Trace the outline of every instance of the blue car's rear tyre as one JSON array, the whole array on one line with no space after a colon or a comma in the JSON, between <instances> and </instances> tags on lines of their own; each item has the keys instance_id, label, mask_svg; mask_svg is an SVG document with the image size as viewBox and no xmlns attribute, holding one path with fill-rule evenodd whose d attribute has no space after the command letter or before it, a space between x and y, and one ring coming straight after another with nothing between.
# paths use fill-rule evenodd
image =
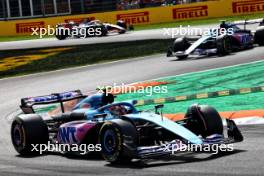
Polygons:
<instances>
[{"instance_id":1,"label":"blue car's rear tyre","mask_svg":"<svg viewBox=\"0 0 264 176\"><path fill-rule=\"evenodd\" d=\"M137 132L135 126L130 122L126 120L119 119L115 119L115 120L105 122L101 128L99 134L99 142L101 145L101 153L104 159L109 162L112 163L119 163L124 162L131 161L135 155L137 144Z\"/></svg>"},{"instance_id":2,"label":"blue car's rear tyre","mask_svg":"<svg viewBox=\"0 0 264 176\"><path fill-rule=\"evenodd\" d=\"M32 144L46 144L48 141L49 137L48 132L48 128L46 124L40 116L35 114L30 114L26 115L18 116L13 120L11 127L11 139L14 147L17 152L22 155L32 155L39 154L37 151L33 150L33 148Z\"/></svg>"}]
</instances>

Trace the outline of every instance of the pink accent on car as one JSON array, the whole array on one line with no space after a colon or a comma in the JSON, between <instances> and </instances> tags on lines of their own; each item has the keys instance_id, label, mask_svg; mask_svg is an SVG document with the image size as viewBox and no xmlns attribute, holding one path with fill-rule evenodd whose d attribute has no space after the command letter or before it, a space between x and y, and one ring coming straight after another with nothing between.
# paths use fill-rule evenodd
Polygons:
<instances>
[{"instance_id":1,"label":"pink accent on car","mask_svg":"<svg viewBox=\"0 0 264 176\"><path fill-rule=\"evenodd\" d=\"M80 144L84 139L88 131L95 127L96 123L92 122L82 121L74 121L76 122L72 122L66 123L60 126L58 134L57 139L59 143L66 143L73 144L75 143ZM61 134L61 129L65 129L66 133L65 134ZM71 130L69 129L75 129L73 130L75 132L71 133L73 131Z\"/></svg>"}]
</instances>

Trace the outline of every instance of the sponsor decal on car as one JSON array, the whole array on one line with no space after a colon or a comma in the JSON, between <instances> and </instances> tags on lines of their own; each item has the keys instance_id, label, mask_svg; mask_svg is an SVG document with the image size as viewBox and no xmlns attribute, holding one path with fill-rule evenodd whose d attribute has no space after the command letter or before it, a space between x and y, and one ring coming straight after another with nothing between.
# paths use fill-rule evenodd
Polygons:
<instances>
[{"instance_id":1,"label":"sponsor decal on car","mask_svg":"<svg viewBox=\"0 0 264 176\"><path fill-rule=\"evenodd\" d=\"M264 0L249 0L247 1L243 1L233 2L232 5L233 13L238 14L249 13L256 12L260 12L264 11Z\"/></svg>"},{"instance_id":2,"label":"sponsor decal on car","mask_svg":"<svg viewBox=\"0 0 264 176\"><path fill-rule=\"evenodd\" d=\"M16 33L32 33L34 28L34 30L41 28L45 28L45 23L44 21L40 21L38 22L22 23L16 23Z\"/></svg>"},{"instance_id":3,"label":"sponsor decal on car","mask_svg":"<svg viewBox=\"0 0 264 176\"><path fill-rule=\"evenodd\" d=\"M121 14L117 14L117 20L122 20L126 22L128 24L137 24L146 23L150 22L149 16L149 12L148 11L144 11L144 12L131 13Z\"/></svg>"},{"instance_id":4,"label":"sponsor decal on car","mask_svg":"<svg viewBox=\"0 0 264 176\"><path fill-rule=\"evenodd\" d=\"M64 143L76 143L77 141L76 136L75 138L76 128L74 127L62 127L64 128L60 128L58 133L59 141L63 142Z\"/></svg>"},{"instance_id":5,"label":"sponsor decal on car","mask_svg":"<svg viewBox=\"0 0 264 176\"><path fill-rule=\"evenodd\" d=\"M173 13L173 19L190 19L202 17L207 17L208 15L208 6L206 5L202 5L204 6L196 6L190 7L176 8L172 9Z\"/></svg>"}]
</instances>

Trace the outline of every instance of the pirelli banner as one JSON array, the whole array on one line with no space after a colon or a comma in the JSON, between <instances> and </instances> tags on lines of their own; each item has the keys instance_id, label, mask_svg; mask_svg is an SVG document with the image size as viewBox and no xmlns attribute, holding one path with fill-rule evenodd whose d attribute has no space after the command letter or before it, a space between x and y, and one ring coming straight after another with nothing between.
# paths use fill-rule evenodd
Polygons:
<instances>
[{"instance_id":1,"label":"pirelli banner","mask_svg":"<svg viewBox=\"0 0 264 176\"><path fill-rule=\"evenodd\" d=\"M58 23L73 21L79 22L83 20L88 18L92 20L94 19L98 19L104 22L108 22L113 23L120 19L125 21L129 24L138 25L153 24L157 23L170 22L180 21L184 20L187 21L217 17L221 17L239 15L243 15L259 13L264 13L264 0L219 0L215 1L211 1L179 5L165 7L161 7L138 9L133 10L99 13L79 15L69 16L52 17L46 18L41 18L22 20L0 21L0 36L28 35L32 33L33 29L47 27L49 26L54 27Z\"/></svg>"}]
</instances>

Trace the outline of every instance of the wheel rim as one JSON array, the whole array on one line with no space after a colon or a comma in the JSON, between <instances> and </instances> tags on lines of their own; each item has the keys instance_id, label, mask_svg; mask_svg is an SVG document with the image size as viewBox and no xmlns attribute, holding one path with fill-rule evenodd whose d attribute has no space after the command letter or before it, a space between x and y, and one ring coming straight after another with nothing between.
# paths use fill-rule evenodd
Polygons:
<instances>
[{"instance_id":1,"label":"wheel rim","mask_svg":"<svg viewBox=\"0 0 264 176\"><path fill-rule=\"evenodd\" d=\"M104 142L104 146L107 153L111 153L115 151L116 147L116 136L113 130L109 129L110 130L106 130L105 133L103 140Z\"/></svg>"},{"instance_id":2,"label":"wheel rim","mask_svg":"<svg viewBox=\"0 0 264 176\"><path fill-rule=\"evenodd\" d=\"M14 145L19 146L21 146L23 143L24 138L23 131L23 130L19 124L16 124L13 130L13 136L12 134L13 138L13 141Z\"/></svg>"}]
</instances>

